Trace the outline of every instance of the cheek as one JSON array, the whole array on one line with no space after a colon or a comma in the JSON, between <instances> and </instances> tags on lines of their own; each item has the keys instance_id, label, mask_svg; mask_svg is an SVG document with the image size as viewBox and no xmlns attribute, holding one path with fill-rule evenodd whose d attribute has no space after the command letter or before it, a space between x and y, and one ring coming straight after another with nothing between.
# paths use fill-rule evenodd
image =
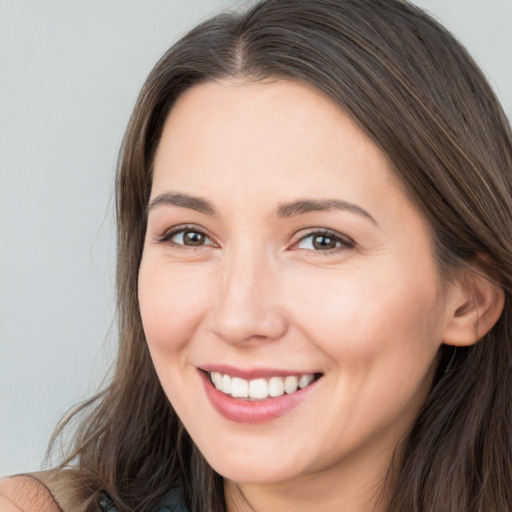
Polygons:
<instances>
[{"instance_id":1,"label":"cheek","mask_svg":"<svg viewBox=\"0 0 512 512\"><path fill-rule=\"evenodd\" d=\"M394 272L388 268L386 272L363 275L357 272L344 274L338 278L331 274L313 283L304 280L293 285L290 295L293 299L294 315L302 330L338 363L365 366L378 357L396 356L403 359L425 351L429 357L436 352L441 340L441 312L439 296L434 279L414 279L413 275L408 276Z\"/></svg>"},{"instance_id":2,"label":"cheek","mask_svg":"<svg viewBox=\"0 0 512 512\"><path fill-rule=\"evenodd\" d=\"M328 434L338 440L340 428L344 431L344 446L357 446L362 439L370 439L375 432L394 431L395 427L402 433L411 423L429 391L441 338L440 310L437 302L438 294L432 283L403 281L403 285L389 273L383 278L361 279L361 275L337 282L332 277L315 287L308 286L309 294L295 286L296 297L302 297L293 304L301 331L327 356L329 371L325 374L333 386L329 409L324 412L325 425L333 425Z\"/></svg>"},{"instance_id":3,"label":"cheek","mask_svg":"<svg viewBox=\"0 0 512 512\"><path fill-rule=\"evenodd\" d=\"M169 268L163 265L154 264L143 259L139 273L138 291L141 316L146 337L150 350L171 351L180 349L181 345L188 340L202 319L211 299L208 276L197 273L192 274L183 270Z\"/></svg>"}]
</instances>

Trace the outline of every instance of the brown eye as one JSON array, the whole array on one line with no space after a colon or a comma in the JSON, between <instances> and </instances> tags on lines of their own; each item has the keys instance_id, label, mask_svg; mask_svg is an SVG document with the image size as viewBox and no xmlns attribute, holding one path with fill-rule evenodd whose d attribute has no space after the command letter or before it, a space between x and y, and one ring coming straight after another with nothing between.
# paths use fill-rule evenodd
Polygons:
<instances>
[{"instance_id":1,"label":"brown eye","mask_svg":"<svg viewBox=\"0 0 512 512\"><path fill-rule=\"evenodd\" d=\"M189 246L198 246L211 245L212 241L203 233L199 231L191 229L183 229L174 233L173 233L169 240L174 243L178 245Z\"/></svg>"},{"instance_id":2,"label":"brown eye","mask_svg":"<svg viewBox=\"0 0 512 512\"><path fill-rule=\"evenodd\" d=\"M192 231L186 231L183 236L183 240L185 245L194 245L192 246L204 245L206 236L205 238L204 234Z\"/></svg>"},{"instance_id":3,"label":"brown eye","mask_svg":"<svg viewBox=\"0 0 512 512\"><path fill-rule=\"evenodd\" d=\"M333 237L326 235L316 235L312 237L312 244L315 249L320 250L324 250L333 249L337 246L338 242Z\"/></svg>"},{"instance_id":4,"label":"brown eye","mask_svg":"<svg viewBox=\"0 0 512 512\"><path fill-rule=\"evenodd\" d=\"M320 232L315 232L301 238L297 244L297 248L315 251L321 251L325 252L341 248L349 248L354 246L354 243L346 237L332 233L319 231Z\"/></svg>"}]
</instances>

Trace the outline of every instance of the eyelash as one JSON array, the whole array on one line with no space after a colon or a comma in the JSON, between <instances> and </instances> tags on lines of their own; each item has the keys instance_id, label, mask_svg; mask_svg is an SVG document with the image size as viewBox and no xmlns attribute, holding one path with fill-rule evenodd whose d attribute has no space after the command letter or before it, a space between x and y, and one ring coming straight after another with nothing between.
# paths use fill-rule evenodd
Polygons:
<instances>
[{"instance_id":1,"label":"eyelash","mask_svg":"<svg viewBox=\"0 0 512 512\"><path fill-rule=\"evenodd\" d=\"M156 239L160 243L166 243L168 242L177 247L185 247L188 249L201 249L207 246L215 245L211 238L202 230L192 225L187 225L183 226L179 226L167 231L161 236ZM204 244L195 246L193 245L188 245L177 243L172 241L172 238L181 233L187 233L185 232L195 233L204 237L213 243Z\"/></svg>"},{"instance_id":2,"label":"eyelash","mask_svg":"<svg viewBox=\"0 0 512 512\"><path fill-rule=\"evenodd\" d=\"M355 242L348 237L327 229L316 229L298 237L297 241L292 245L298 250L306 250L311 251L319 255L330 255L334 252L341 250L349 249L355 247ZM310 238L314 238L317 237L322 237L330 239L336 243L335 247L324 250L306 249L297 247L300 243Z\"/></svg>"},{"instance_id":3,"label":"eyelash","mask_svg":"<svg viewBox=\"0 0 512 512\"><path fill-rule=\"evenodd\" d=\"M292 246L293 250L304 250L323 255L329 255L336 251L353 248L356 245L353 240L348 237L327 229L314 229L301 236L298 236ZM215 246L216 244L203 230L191 225L177 226L166 232L156 240L160 243L170 243L174 246L180 248L185 247L188 249L200 250L206 246ZM302 242L313 237L323 237L335 242L336 246L325 250L304 248L297 247ZM185 234L187 232L194 233L199 235L210 241L210 243L198 244L197 246L174 242L171 239L181 233Z\"/></svg>"}]
</instances>

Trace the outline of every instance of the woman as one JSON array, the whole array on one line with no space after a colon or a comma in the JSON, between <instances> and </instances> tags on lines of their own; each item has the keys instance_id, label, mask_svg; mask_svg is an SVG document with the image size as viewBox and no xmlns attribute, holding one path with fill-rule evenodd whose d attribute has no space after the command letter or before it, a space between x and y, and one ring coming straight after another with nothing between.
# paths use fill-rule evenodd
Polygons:
<instances>
[{"instance_id":1,"label":"woman","mask_svg":"<svg viewBox=\"0 0 512 512\"><path fill-rule=\"evenodd\" d=\"M144 85L123 141L117 183L120 350L115 376L106 390L75 412L83 418L68 457L56 471L4 481L4 500L44 500L49 511L59 509L43 485L47 484L62 509L83 510L298 511L509 511L512 507L510 281L512 228L511 205L512 138L507 120L486 81L466 52L444 29L418 9L400 0L265 0L240 15L222 14L194 29L163 56Z\"/></svg>"}]
</instances>

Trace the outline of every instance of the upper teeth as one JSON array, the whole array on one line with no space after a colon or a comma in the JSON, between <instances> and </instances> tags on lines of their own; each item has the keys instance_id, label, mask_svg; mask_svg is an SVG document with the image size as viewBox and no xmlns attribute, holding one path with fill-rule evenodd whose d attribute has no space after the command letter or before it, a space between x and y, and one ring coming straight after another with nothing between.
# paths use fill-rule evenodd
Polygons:
<instances>
[{"instance_id":1,"label":"upper teeth","mask_svg":"<svg viewBox=\"0 0 512 512\"><path fill-rule=\"evenodd\" d=\"M300 389L307 387L314 379L314 374L304 374L297 376L289 376L283 377L275 376L268 379L262 378L253 379L249 381L238 377L232 377L226 374L222 374L218 372L210 372L211 381L218 390L235 398L264 399L271 397L278 397L285 393L290 394Z\"/></svg>"}]
</instances>

